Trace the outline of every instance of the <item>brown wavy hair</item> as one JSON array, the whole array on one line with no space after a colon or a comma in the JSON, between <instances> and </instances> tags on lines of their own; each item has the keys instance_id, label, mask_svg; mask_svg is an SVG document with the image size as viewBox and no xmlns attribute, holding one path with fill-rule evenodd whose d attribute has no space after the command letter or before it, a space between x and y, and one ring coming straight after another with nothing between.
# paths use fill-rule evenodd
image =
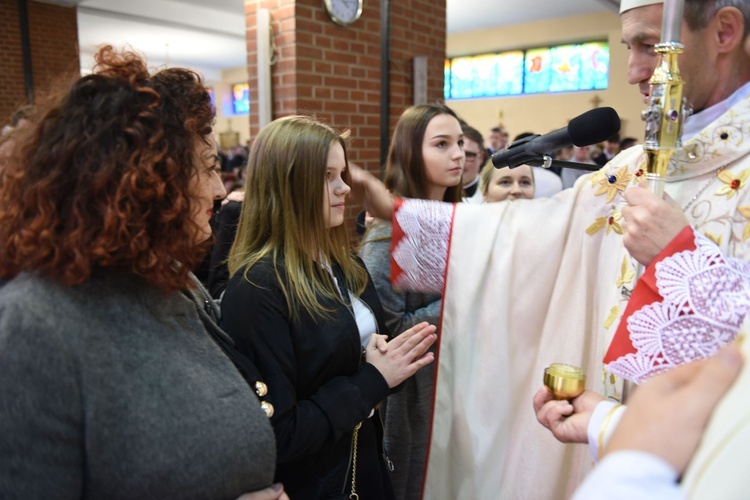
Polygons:
<instances>
[{"instance_id":1,"label":"brown wavy hair","mask_svg":"<svg viewBox=\"0 0 750 500\"><path fill-rule=\"evenodd\" d=\"M195 151L201 140L208 146L214 114L209 95L199 76L191 70L172 68L150 75L143 57L129 51L118 52L108 45L97 52L94 73L77 79L72 85L40 107L27 132L17 139L0 178L0 276L7 280L25 270L70 287L85 282L97 267L137 274L166 292L190 286L189 272L202 260L207 245L194 243L199 229L192 216L191 178L196 174Z\"/></svg>"},{"instance_id":2,"label":"brown wavy hair","mask_svg":"<svg viewBox=\"0 0 750 500\"><path fill-rule=\"evenodd\" d=\"M444 114L452 116L461 122L456 113L442 102L417 105L407 108L401 115L394 130L388 155L384 180L385 185L391 192L400 197L427 199L427 187L428 183L422 151L425 132L430 121L436 116ZM462 182L447 188L442 201L449 202L460 202L463 194Z\"/></svg>"}]
</instances>

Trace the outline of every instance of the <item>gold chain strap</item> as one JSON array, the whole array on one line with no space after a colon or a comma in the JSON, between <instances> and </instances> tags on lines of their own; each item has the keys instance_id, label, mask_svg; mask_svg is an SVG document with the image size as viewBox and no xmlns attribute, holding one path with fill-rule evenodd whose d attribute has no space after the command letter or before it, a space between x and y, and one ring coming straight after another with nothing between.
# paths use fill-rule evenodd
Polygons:
<instances>
[{"instance_id":1,"label":"gold chain strap","mask_svg":"<svg viewBox=\"0 0 750 500\"><path fill-rule=\"evenodd\" d=\"M349 496L349 500L357 500L360 498L356 492L356 472L357 460L358 438L358 432L362 424L360 421L354 429L352 441L353 442L352 447L352 477L351 492Z\"/></svg>"}]
</instances>

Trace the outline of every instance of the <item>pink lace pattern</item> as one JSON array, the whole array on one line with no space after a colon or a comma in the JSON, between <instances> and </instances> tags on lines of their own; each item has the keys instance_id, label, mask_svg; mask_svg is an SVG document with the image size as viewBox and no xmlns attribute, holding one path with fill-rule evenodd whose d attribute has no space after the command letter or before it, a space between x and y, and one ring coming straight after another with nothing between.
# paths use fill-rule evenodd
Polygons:
<instances>
[{"instance_id":1,"label":"pink lace pattern","mask_svg":"<svg viewBox=\"0 0 750 500\"><path fill-rule=\"evenodd\" d=\"M446 268L453 210L454 204L424 200L406 199L394 216L404 232L404 236L392 251L392 258L404 272L395 278L394 285L397 289L425 292L442 293Z\"/></svg>"},{"instance_id":2,"label":"pink lace pattern","mask_svg":"<svg viewBox=\"0 0 750 500\"><path fill-rule=\"evenodd\" d=\"M656 282L663 301L648 305L628 317L628 330L636 353L620 357L607 366L608 371L638 384L654 375L677 366L711 356L722 346L733 339L737 334L745 317L750 310L750 264L739 259L727 258L718 247L704 236L696 234L695 238L696 250L680 252L665 259L656 265Z\"/></svg>"}]
</instances>

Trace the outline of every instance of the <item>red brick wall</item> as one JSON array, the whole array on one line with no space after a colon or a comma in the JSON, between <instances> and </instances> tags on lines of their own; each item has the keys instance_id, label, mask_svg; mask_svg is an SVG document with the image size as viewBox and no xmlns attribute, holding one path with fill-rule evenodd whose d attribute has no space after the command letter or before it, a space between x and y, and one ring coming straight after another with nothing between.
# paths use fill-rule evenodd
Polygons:
<instances>
[{"instance_id":1,"label":"red brick wall","mask_svg":"<svg viewBox=\"0 0 750 500\"><path fill-rule=\"evenodd\" d=\"M345 28L333 23L326 12L322 0L245 0L248 53L248 68L251 100L250 113L251 138L258 133L257 81L256 12L258 8L269 9L278 61L272 70L273 113L275 118L297 113L312 114L338 128L351 130L350 159L375 173L380 173L380 104L381 70L380 1L366 0L359 20ZM415 56L428 56L428 100L442 99L443 93L443 72L446 39L445 2L430 0L391 0L390 124L391 131L402 111L413 103L412 61ZM360 210L353 206L348 209L350 218Z\"/></svg>"},{"instance_id":2,"label":"red brick wall","mask_svg":"<svg viewBox=\"0 0 750 500\"><path fill-rule=\"evenodd\" d=\"M446 56L446 9L445 2L425 0L391 0L391 130L403 110L413 103L413 89L412 66L414 56L428 56L427 102L443 99L444 79L444 63Z\"/></svg>"},{"instance_id":3,"label":"red brick wall","mask_svg":"<svg viewBox=\"0 0 750 500\"><path fill-rule=\"evenodd\" d=\"M76 9L37 2L29 1L27 6L32 57L33 80L36 94L43 93L49 84L72 73L79 73L79 63ZM25 85L17 0L0 0L0 63L3 67L0 71L0 122L5 123L17 107L26 103Z\"/></svg>"}]
</instances>

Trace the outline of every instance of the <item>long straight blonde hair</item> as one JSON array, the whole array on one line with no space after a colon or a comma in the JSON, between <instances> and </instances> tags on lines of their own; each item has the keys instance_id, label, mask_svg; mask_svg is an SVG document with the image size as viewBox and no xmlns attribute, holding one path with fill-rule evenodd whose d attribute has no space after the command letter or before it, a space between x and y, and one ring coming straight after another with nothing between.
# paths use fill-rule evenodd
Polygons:
<instances>
[{"instance_id":1,"label":"long straight blonde hair","mask_svg":"<svg viewBox=\"0 0 750 500\"><path fill-rule=\"evenodd\" d=\"M236 237L230 252L228 264L231 276L244 267L246 280L248 271L262 259L270 258L292 316L297 316L303 309L315 316L327 316L333 311L320 303L320 296L342 301L329 274L320 268L322 261L339 264L346 276L347 288L358 295L362 293L367 281L367 271L353 259L345 226L326 228L323 210L324 206L328 156L331 145L337 141L343 147L348 167L346 143L348 132L339 133L329 126L307 116L288 116L274 121L263 128L254 141L248 160L245 196ZM284 265L286 278L282 278L279 269L280 262ZM345 182L350 183L348 169L342 173Z\"/></svg>"}]
</instances>

